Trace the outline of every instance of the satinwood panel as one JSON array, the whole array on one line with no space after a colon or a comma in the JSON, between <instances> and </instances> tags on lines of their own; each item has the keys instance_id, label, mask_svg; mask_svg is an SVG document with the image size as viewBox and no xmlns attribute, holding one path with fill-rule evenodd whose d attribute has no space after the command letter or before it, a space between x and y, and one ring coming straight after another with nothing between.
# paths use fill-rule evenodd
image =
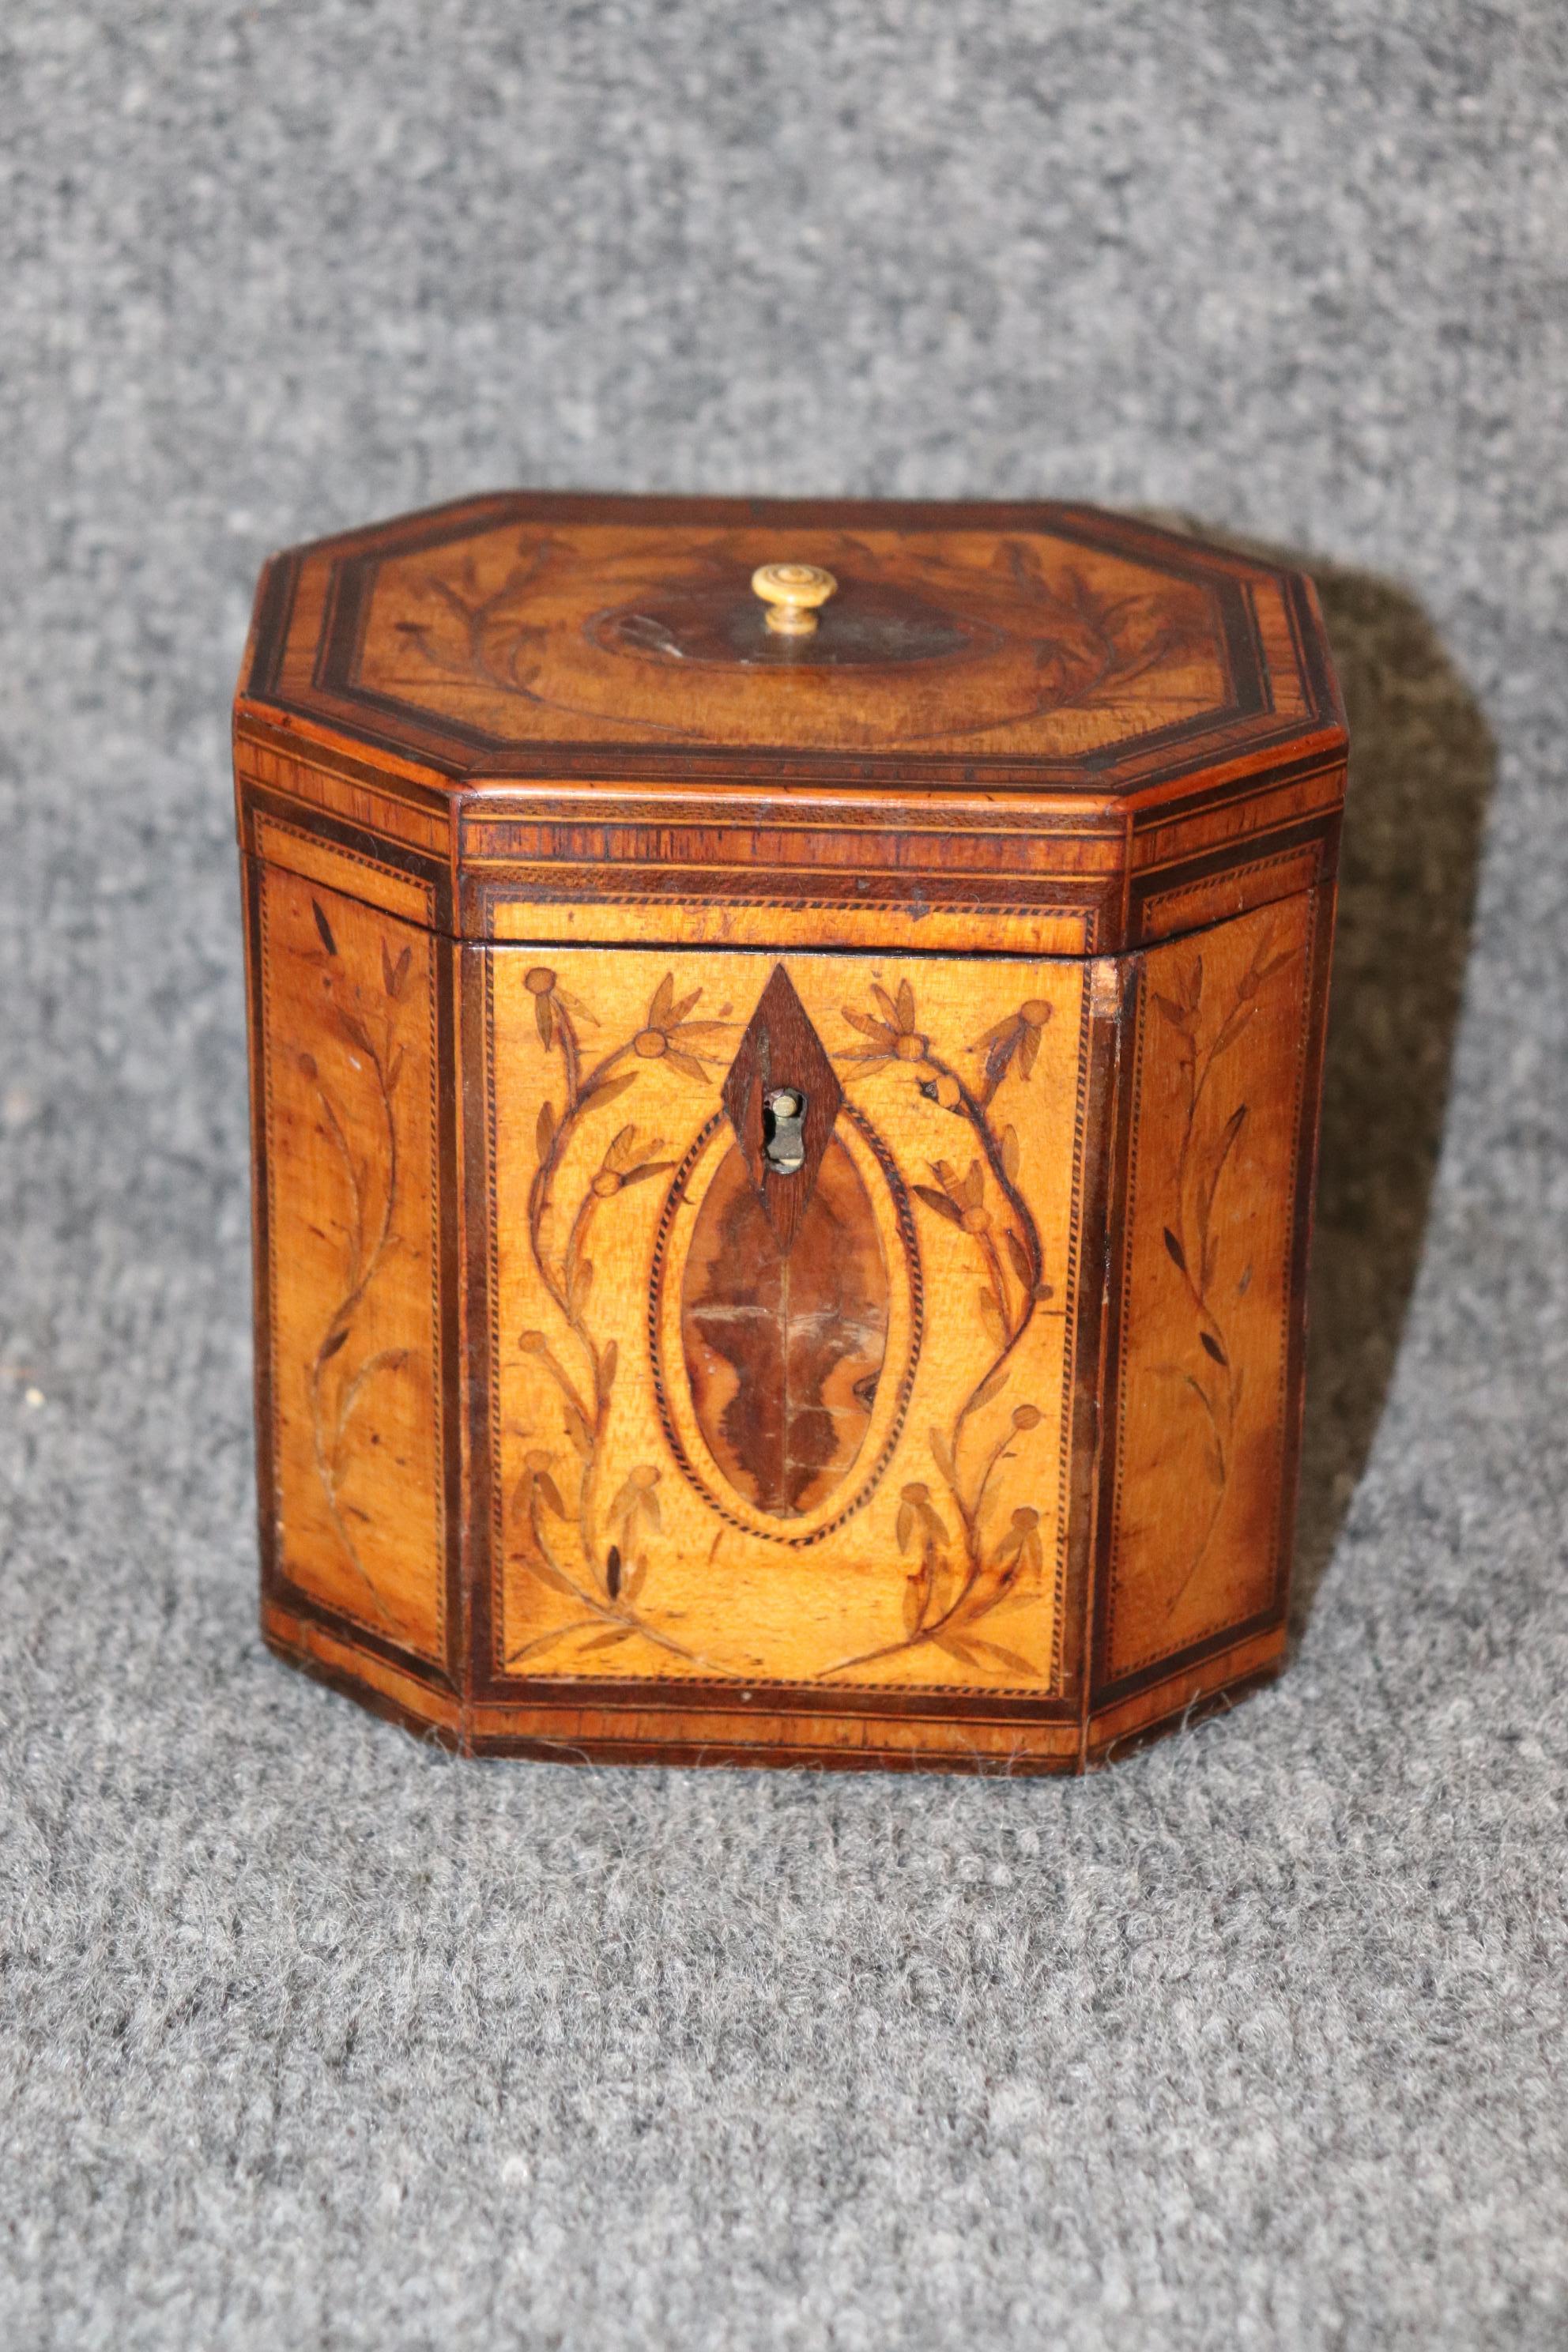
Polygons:
<instances>
[{"instance_id":1,"label":"satinwood panel","mask_svg":"<svg viewBox=\"0 0 1568 2352\"><path fill-rule=\"evenodd\" d=\"M1262 1615L1277 1602L1288 1530L1280 1512L1293 1404L1289 1380L1291 1335L1300 1310L1295 1289L1299 1156L1312 1147L1301 1118L1310 1034L1316 894L1302 893L1249 916L1154 949L1140 960L1131 1156L1122 1248L1119 1391L1109 1597L1109 1671L1118 1679Z\"/></svg>"},{"instance_id":2,"label":"satinwood panel","mask_svg":"<svg viewBox=\"0 0 1568 2352\"><path fill-rule=\"evenodd\" d=\"M276 1571L290 1585L384 1639L439 1660L443 1629L441 1395L437 1367L434 986L432 934L301 876L266 866L259 870L261 1053L267 1174L265 1248L272 1529Z\"/></svg>"},{"instance_id":3,"label":"satinwood panel","mask_svg":"<svg viewBox=\"0 0 1568 2352\"><path fill-rule=\"evenodd\" d=\"M1068 1275L1082 1136L1086 968L1081 963L626 950L487 950L498 1578L495 1670L510 1676L1050 1693L1058 1687L1072 1320Z\"/></svg>"}]
</instances>

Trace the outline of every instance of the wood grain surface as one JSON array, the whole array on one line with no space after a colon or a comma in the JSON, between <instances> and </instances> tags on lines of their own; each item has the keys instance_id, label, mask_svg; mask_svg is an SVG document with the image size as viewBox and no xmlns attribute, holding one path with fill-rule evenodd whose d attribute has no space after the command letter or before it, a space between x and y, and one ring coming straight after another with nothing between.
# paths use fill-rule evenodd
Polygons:
<instances>
[{"instance_id":1,"label":"wood grain surface","mask_svg":"<svg viewBox=\"0 0 1568 2352\"><path fill-rule=\"evenodd\" d=\"M498 1530L497 1668L513 1675L619 1675L1054 1690L1058 1677L1063 1541L1060 1454L1068 1402L1068 1260L1079 1149L1082 966L927 961L912 975L874 959L683 955L626 950L534 963L515 950L489 954ZM772 1079L812 1094L816 1051L838 1075L843 1100L819 1157L804 1215L774 1230L724 1100L726 1078L783 971L801 1013L774 1047Z\"/></svg>"},{"instance_id":2,"label":"wood grain surface","mask_svg":"<svg viewBox=\"0 0 1568 2352\"><path fill-rule=\"evenodd\" d=\"M750 583L753 569L779 555L781 526L663 531L637 524L546 522L500 526L381 563L367 599L348 683L368 697L482 731L492 741L635 742L994 751L1026 757L1097 752L1219 710L1230 698L1222 611L1201 584L1044 530L917 532L791 526L786 554L833 572L839 587L812 637L793 642L772 635Z\"/></svg>"},{"instance_id":3,"label":"wood grain surface","mask_svg":"<svg viewBox=\"0 0 1568 2352\"><path fill-rule=\"evenodd\" d=\"M249 850L271 857L268 829L308 830L330 855L369 856L433 898L437 925L466 938L564 944L646 937L637 915L661 917L671 943L1062 954L1110 953L1287 896L1332 874L1343 782L1345 730L1310 583L1258 560L1089 509L601 499L521 492L402 519L277 558L265 575L235 718L241 828ZM750 586L751 558L786 542L833 554L842 583L811 639L771 637Z\"/></svg>"},{"instance_id":4,"label":"wood grain surface","mask_svg":"<svg viewBox=\"0 0 1568 2352\"><path fill-rule=\"evenodd\" d=\"M1121 1239L1118 1397L1107 1594L1106 1675L1112 1683L1270 1610L1280 1588L1281 1551L1291 1532L1279 1522L1290 1418L1286 1400L1295 1289L1298 1155L1311 1145L1301 1118L1313 978L1314 898L1307 894L1151 952L1142 961L1133 1050L1131 1147Z\"/></svg>"},{"instance_id":5,"label":"wood grain surface","mask_svg":"<svg viewBox=\"0 0 1568 2352\"><path fill-rule=\"evenodd\" d=\"M1294 576L1254 559L1082 506L650 499L533 492L505 494L403 518L278 558L263 582L244 681L245 699L353 727L405 757L428 752L472 775L503 772L533 751L606 748L693 757L793 751L825 761L853 753L1011 762L1023 772L1142 773L1147 757L1230 722L1272 718L1299 731L1318 717L1323 685ZM773 638L749 584L753 569L787 551L832 572L839 585L811 638Z\"/></svg>"},{"instance_id":6,"label":"wood grain surface","mask_svg":"<svg viewBox=\"0 0 1568 2352\"><path fill-rule=\"evenodd\" d=\"M782 1241L738 1144L727 1150L695 1221L680 1292L680 1370L704 1443L730 1486L772 1516L793 1518L836 1491L861 1452L885 1364L890 1310L890 1283L869 1192L847 1149L830 1135L800 1220Z\"/></svg>"},{"instance_id":7,"label":"wood grain surface","mask_svg":"<svg viewBox=\"0 0 1568 2352\"><path fill-rule=\"evenodd\" d=\"M290 1583L392 1643L439 1659L444 1654L444 1535L440 1461L444 1401L438 1366L433 941L429 933L291 874L267 866L258 870L260 1037L268 1213L264 1253L271 1525L278 1571Z\"/></svg>"},{"instance_id":8,"label":"wood grain surface","mask_svg":"<svg viewBox=\"0 0 1568 2352\"><path fill-rule=\"evenodd\" d=\"M453 1746L511 1753L1012 1770L1079 1770L1274 1672L1282 1657L1301 1399L1306 1265L1345 738L1311 590L1269 564L1087 509L637 499L517 493L399 520L278 558L264 579L236 713L237 811L247 859L258 1249L258 1429L267 1638L296 1664ZM750 571L785 559L825 565L839 581L811 638L769 639Z\"/></svg>"}]
</instances>

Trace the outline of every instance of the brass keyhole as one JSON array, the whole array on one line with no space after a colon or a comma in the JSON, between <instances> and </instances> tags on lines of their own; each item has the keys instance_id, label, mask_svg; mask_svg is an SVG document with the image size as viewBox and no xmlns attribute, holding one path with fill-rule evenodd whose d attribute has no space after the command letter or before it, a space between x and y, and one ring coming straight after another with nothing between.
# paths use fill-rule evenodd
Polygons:
<instances>
[{"instance_id":1,"label":"brass keyhole","mask_svg":"<svg viewBox=\"0 0 1568 2352\"><path fill-rule=\"evenodd\" d=\"M795 1173L805 1164L805 1151L802 1128L805 1108L805 1097L796 1089L780 1088L766 1094L763 1103L763 1147L769 1168L781 1173Z\"/></svg>"}]
</instances>

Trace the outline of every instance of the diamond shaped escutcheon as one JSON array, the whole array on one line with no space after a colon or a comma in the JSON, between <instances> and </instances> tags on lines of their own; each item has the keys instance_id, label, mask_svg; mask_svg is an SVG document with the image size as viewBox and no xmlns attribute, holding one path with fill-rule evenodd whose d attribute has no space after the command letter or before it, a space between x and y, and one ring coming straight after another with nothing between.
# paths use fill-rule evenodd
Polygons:
<instances>
[{"instance_id":1,"label":"diamond shaped escutcheon","mask_svg":"<svg viewBox=\"0 0 1568 2352\"><path fill-rule=\"evenodd\" d=\"M787 1254L809 1202L844 1097L839 1078L782 962L775 967L743 1035L722 1089L723 1106L780 1248ZM798 1163L790 1168L775 1164L769 1152L771 1097L792 1094L801 1097Z\"/></svg>"}]
</instances>

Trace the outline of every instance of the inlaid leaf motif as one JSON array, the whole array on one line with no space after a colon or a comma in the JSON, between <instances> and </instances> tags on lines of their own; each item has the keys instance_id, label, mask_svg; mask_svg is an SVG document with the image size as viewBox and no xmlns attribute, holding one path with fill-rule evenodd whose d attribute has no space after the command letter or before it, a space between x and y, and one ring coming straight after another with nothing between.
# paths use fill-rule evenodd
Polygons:
<instances>
[{"instance_id":1,"label":"inlaid leaf motif","mask_svg":"<svg viewBox=\"0 0 1568 2352\"><path fill-rule=\"evenodd\" d=\"M950 1629L933 1633L931 1637L938 1648L973 1669L979 1662L974 1652L964 1639Z\"/></svg>"},{"instance_id":2,"label":"inlaid leaf motif","mask_svg":"<svg viewBox=\"0 0 1568 2352\"><path fill-rule=\"evenodd\" d=\"M398 1001L403 995L411 966L412 949L405 944L395 961L384 940L381 942L381 956L384 992L389 998Z\"/></svg>"},{"instance_id":3,"label":"inlaid leaf motif","mask_svg":"<svg viewBox=\"0 0 1568 2352\"><path fill-rule=\"evenodd\" d=\"M534 1474L537 1490L548 1507L558 1519L565 1520L568 1516L565 1505L553 1478L547 1469Z\"/></svg>"},{"instance_id":4,"label":"inlaid leaf motif","mask_svg":"<svg viewBox=\"0 0 1568 2352\"><path fill-rule=\"evenodd\" d=\"M405 1617L404 1604L381 1590L374 1555L364 1549L364 1536L377 1531L377 1518L354 1490L355 1475L378 1446L402 1467L389 1443L400 1410L387 1383L396 1375L420 1377L421 1362L408 1347L374 1345L383 1303L378 1279L389 1258L401 1248L400 1130L395 1100L408 1050L399 1034L400 1008L414 966L415 945L401 930L370 926L361 909L309 893L289 952L312 971L313 1050L296 1053L293 1065L310 1092L315 1129L334 1206L317 1238L332 1241L338 1255L319 1339L306 1354L305 1373L314 1473L331 1527L363 1602L384 1627Z\"/></svg>"},{"instance_id":5,"label":"inlaid leaf motif","mask_svg":"<svg viewBox=\"0 0 1568 2352\"><path fill-rule=\"evenodd\" d=\"M579 1597L572 1582L542 1554L535 1552L529 1556L526 1563L530 1572L550 1591L574 1599Z\"/></svg>"},{"instance_id":6,"label":"inlaid leaf motif","mask_svg":"<svg viewBox=\"0 0 1568 2352\"><path fill-rule=\"evenodd\" d=\"M1037 1671L1029 1660L1001 1643L975 1637L969 1643L972 1650L988 1663L998 1665L1026 1680L1032 1680Z\"/></svg>"},{"instance_id":7,"label":"inlaid leaf motif","mask_svg":"<svg viewBox=\"0 0 1568 2352\"><path fill-rule=\"evenodd\" d=\"M682 1303L682 1345L698 1421L716 1463L737 1492L759 1509L785 1518L809 1511L835 1489L857 1457L869 1421L889 1335L889 1282L868 1194L848 1152L835 1137L824 1154L814 1191L787 1251L781 1248L741 1151L732 1149L718 1171L699 1213L687 1265Z\"/></svg>"},{"instance_id":8,"label":"inlaid leaf motif","mask_svg":"<svg viewBox=\"0 0 1568 2352\"><path fill-rule=\"evenodd\" d=\"M1226 1122L1206 1164L1200 1169L1195 1190L1195 1218L1201 1243L1201 1278L1205 1291L1214 1279L1215 1267L1213 1214L1215 1199L1226 1161L1247 1121L1249 1107L1244 1102L1237 1107Z\"/></svg>"},{"instance_id":9,"label":"inlaid leaf motif","mask_svg":"<svg viewBox=\"0 0 1568 2352\"><path fill-rule=\"evenodd\" d=\"M1185 1569L1166 1603L1166 1617L1173 1614L1204 1567L1218 1526L1231 1475L1243 1382L1221 1315L1230 1312L1220 1281L1225 1220L1219 1213L1221 1190L1250 1115L1247 1101L1234 1102L1215 1133L1211 1126L1224 1078L1215 1075L1258 1013L1262 985L1295 960L1294 951L1271 956L1272 923L1256 938L1250 959L1215 1019L1204 1020L1205 974L1202 956L1195 956L1173 980L1174 996L1153 994L1156 1007L1183 1040L1175 1063L1176 1097L1184 1113L1171 1197L1172 1223L1162 1227L1164 1250L1184 1281L1192 1309L1191 1334L1202 1354L1194 1368L1160 1367L1181 1380L1197 1409L1191 1426L1214 1496ZM1236 1282L1232 1297L1245 1297L1253 1276L1249 1261Z\"/></svg>"},{"instance_id":10,"label":"inlaid leaf motif","mask_svg":"<svg viewBox=\"0 0 1568 2352\"><path fill-rule=\"evenodd\" d=\"M962 1223L963 1210L943 1192L933 1187L922 1184L914 1184L910 1188L916 1197L926 1206L951 1223Z\"/></svg>"}]
</instances>

